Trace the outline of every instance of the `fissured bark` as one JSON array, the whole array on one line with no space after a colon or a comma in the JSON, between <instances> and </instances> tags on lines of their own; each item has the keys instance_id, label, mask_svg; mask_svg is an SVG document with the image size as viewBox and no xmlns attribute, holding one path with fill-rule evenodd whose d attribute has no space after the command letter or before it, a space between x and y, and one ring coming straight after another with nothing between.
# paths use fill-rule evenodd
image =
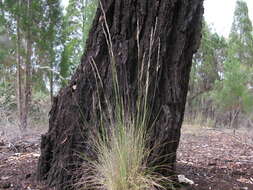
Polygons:
<instances>
[{"instance_id":1,"label":"fissured bark","mask_svg":"<svg viewBox=\"0 0 253 190\"><path fill-rule=\"evenodd\" d=\"M97 92L101 93L100 98L106 96L110 101L113 96L112 74L110 64L109 48L106 40L107 32L105 28L105 21L107 21L110 32L113 53L115 57L121 93L132 98L131 102L135 102L136 96L137 80L140 74L140 63L144 63L146 74L149 67L150 77L150 88L148 96L148 101L151 106L151 122L155 123L150 131L151 139L150 144L156 147L151 154L150 163L168 165L171 172L163 170L159 171L165 175L170 175L175 170L176 152L180 137L180 130L183 119L193 54L195 53L199 45L201 33L201 24L203 12L203 0L100 0L106 16L104 16L100 5L97 11L87 42L85 51L80 64L69 85L61 90L54 100L50 115L48 132L42 136L41 149L41 154L38 165L38 178L60 190L65 189L71 189L77 175L78 168L82 162L79 155L82 153L90 157L94 156L90 139L94 130L98 128L99 122L98 117L99 113ZM103 84L103 90L98 89L92 63L94 59Z\"/></svg>"}]
</instances>

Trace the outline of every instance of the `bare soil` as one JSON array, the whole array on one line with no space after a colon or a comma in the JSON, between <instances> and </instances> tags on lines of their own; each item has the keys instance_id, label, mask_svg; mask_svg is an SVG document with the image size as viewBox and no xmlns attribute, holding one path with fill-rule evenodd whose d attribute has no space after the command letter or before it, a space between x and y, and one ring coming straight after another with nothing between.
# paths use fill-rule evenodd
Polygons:
<instances>
[{"instance_id":1,"label":"bare soil","mask_svg":"<svg viewBox=\"0 0 253 190\"><path fill-rule=\"evenodd\" d=\"M178 153L177 172L184 175L189 179L194 181L195 184L181 187L181 190L253 190L253 135L246 130L242 131L238 131L234 134L232 130L219 130L199 128L198 129L184 128L182 134L181 141ZM40 134L29 134L21 137L17 137L10 140L0 135L0 190L8 189L13 190L50 190L50 188L36 181L36 173L35 173L40 152L39 150L40 138Z\"/></svg>"},{"instance_id":2,"label":"bare soil","mask_svg":"<svg viewBox=\"0 0 253 190\"><path fill-rule=\"evenodd\" d=\"M36 181L36 173L37 162L40 155L39 147L40 145L40 134L31 133L22 136L18 135L17 137L10 139L5 136L0 136L0 190L8 189L11 190L49 190L51 189L40 183Z\"/></svg>"},{"instance_id":3,"label":"bare soil","mask_svg":"<svg viewBox=\"0 0 253 190\"><path fill-rule=\"evenodd\" d=\"M184 126L186 130L183 129L180 146L178 152L178 158L177 167L178 173L183 174L189 179L193 180L196 183L186 189L201 190L253 190L253 132L246 129L237 131L229 130L205 129L195 129L193 133L192 130Z\"/></svg>"}]
</instances>

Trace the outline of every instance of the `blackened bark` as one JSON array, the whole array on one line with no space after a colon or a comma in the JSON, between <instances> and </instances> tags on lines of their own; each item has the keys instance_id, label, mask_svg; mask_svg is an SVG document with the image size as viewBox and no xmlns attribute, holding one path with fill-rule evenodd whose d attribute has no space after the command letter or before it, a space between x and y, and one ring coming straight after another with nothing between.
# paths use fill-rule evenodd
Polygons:
<instances>
[{"instance_id":1,"label":"blackened bark","mask_svg":"<svg viewBox=\"0 0 253 190\"><path fill-rule=\"evenodd\" d=\"M104 84L103 94L110 98L113 94L109 52L103 28L107 19L112 40L112 48L115 56L120 86L122 94L127 94L135 102L136 82L139 74L138 69L140 63L144 61L144 67L147 72L148 57L150 50L150 44L152 29L154 42L151 48L150 66L151 80L149 96L149 102L152 106L151 123L156 117L155 127L150 131L153 138L150 143L157 145L150 159L151 164L167 164L173 172L180 135L180 130L183 118L193 53L197 50L200 40L201 23L203 12L203 0L105 0L101 0L106 16L106 20L100 8L98 8L81 63L71 81L69 86L61 90L54 100L50 113L49 128L48 132L42 136L41 149L41 154L38 166L38 179L45 180L49 185L53 185L60 189L69 189L75 180L75 172L82 161L77 154L81 152L92 157L92 146L89 139L93 130L98 126L97 114L99 113L97 95L97 86L95 82L94 72L90 63L93 58L97 65L100 76ZM154 74L157 67L157 62L159 65L158 74ZM166 175L172 174L165 171L158 171ZM156 156L156 162L152 162Z\"/></svg>"}]
</instances>

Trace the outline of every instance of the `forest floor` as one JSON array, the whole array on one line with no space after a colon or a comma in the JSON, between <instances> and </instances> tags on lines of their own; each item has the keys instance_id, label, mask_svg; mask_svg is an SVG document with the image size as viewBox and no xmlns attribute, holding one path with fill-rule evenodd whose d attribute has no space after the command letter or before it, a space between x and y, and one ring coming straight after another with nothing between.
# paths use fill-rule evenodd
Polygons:
<instances>
[{"instance_id":1,"label":"forest floor","mask_svg":"<svg viewBox=\"0 0 253 190\"><path fill-rule=\"evenodd\" d=\"M178 154L177 172L184 175L196 184L190 186L181 188L181 190L253 190L253 132L250 133L245 130L239 130L234 134L232 130L219 130L204 128L193 128L188 126L184 126ZM0 190L6 189L15 190L49 190L51 189L37 182L35 173L40 152L39 149L40 139L40 135L37 131L20 137L16 137L8 140L5 135L0 135Z\"/></svg>"},{"instance_id":2,"label":"forest floor","mask_svg":"<svg viewBox=\"0 0 253 190\"><path fill-rule=\"evenodd\" d=\"M227 129L219 129L195 127L184 125L182 132L181 140L178 152L177 169L179 173L185 175L188 179L193 180L195 184L186 189L193 190L253 190L253 130L242 129L235 131Z\"/></svg>"}]
</instances>

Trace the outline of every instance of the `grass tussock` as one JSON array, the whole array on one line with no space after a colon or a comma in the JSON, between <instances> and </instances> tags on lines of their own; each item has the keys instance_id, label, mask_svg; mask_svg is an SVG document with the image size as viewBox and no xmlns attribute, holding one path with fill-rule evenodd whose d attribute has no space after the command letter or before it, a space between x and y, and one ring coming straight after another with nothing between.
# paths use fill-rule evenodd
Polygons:
<instances>
[{"instance_id":1,"label":"grass tussock","mask_svg":"<svg viewBox=\"0 0 253 190\"><path fill-rule=\"evenodd\" d=\"M123 190L152 190L158 188L163 189L161 184L165 179L154 172L151 168L147 166L147 157L150 152L145 146L146 139L145 132L141 129L136 128L135 123L130 123L126 125L122 123L117 123L118 127L122 130L114 130L109 141L100 140L96 142L96 148L98 155L98 159L94 161L89 161L88 164L86 163L84 168L89 175L84 178L85 182L84 189Z\"/></svg>"}]
</instances>

